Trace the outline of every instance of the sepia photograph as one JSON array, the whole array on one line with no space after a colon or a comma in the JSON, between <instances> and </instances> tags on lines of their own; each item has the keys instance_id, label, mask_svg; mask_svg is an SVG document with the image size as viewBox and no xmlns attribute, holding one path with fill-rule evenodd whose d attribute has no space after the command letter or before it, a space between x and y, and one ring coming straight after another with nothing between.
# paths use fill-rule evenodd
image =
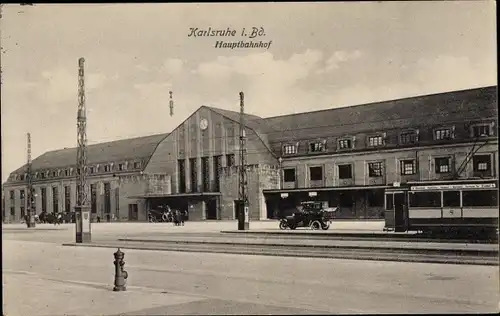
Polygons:
<instances>
[{"instance_id":1,"label":"sepia photograph","mask_svg":"<svg viewBox=\"0 0 500 316\"><path fill-rule=\"evenodd\" d=\"M455 1L246 2L62 4L22 3L0 4L0 36L2 211L2 307L4 316L230 315L359 314L480 314L500 312L499 231L499 179L496 2L491 0Z\"/></svg>"}]
</instances>

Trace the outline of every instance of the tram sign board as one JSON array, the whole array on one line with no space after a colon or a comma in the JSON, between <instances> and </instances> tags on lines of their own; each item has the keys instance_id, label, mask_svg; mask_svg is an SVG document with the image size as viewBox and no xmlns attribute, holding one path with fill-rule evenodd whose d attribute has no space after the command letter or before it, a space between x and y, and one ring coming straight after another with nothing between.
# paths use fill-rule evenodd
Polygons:
<instances>
[{"instance_id":1,"label":"tram sign board","mask_svg":"<svg viewBox=\"0 0 500 316\"><path fill-rule=\"evenodd\" d=\"M493 189L497 186L493 183L487 183L485 184L459 184L441 185L437 185L415 186L411 186L411 190L414 191L419 191L440 190L447 190L480 189Z\"/></svg>"}]
</instances>

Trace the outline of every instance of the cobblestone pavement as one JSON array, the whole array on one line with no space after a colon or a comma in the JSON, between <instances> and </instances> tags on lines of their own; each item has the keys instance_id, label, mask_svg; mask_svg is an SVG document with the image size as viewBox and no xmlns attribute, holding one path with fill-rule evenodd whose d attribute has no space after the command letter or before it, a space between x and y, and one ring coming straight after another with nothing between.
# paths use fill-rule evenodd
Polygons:
<instances>
[{"instance_id":1,"label":"cobblestone pavement","mask_svg":"<svg viewBox=\"0 0 500 316\"><path fill-rule=\"evenodd\" d=\"M3 232L3 261L4 315L94 315L209 314L283 314L390 313L488 313L498 311L498 297L499 276L498 267L363 261L307 258L290 258L241 255L164 252L137 250L125 250L125 267L129 274L127 292L113 292L113 249L68 247L60 246L59 241L51 242L58 233L65 237L73 237L72 227L59 226L57 231ZM94 236L105 235L115 239L121 237L122 231L114 224L95 225ZM134 233L142 233L138 227Z\"/></svg>"}]
</instances>

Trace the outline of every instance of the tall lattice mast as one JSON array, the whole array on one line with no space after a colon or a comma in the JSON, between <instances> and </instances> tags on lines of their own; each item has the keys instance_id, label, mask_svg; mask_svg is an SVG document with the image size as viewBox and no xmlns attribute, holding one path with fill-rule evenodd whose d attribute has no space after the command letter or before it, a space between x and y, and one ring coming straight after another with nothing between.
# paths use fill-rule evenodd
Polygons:
<instances>
[{"instance_id":1,"label":"tall lattice mast","mask_svg":"<svg viewBox=\"0 0 500 316\"><path fill-rule=\"evenodd\" d=\"M248 206L247 189L247 185L246 162L246 142L244 114L244 93L240 91L240 151L240 157L239 180L239 200L242 201L244 206Z\"/></svg>"},{"instance_id":2,"label":"tall lattice mast","mask_svg":"<svg viewBox=\"0 0 500 316\"><path fill-rule=\"evenodd\" d=\"M31 219L32 216L34 216L35 206L34 192L33 183L32 170L31 147L31 138L30 133L27 133L27 168L26 172L27 190L26 194L27 194L26 198L27 222L27 227L33 227L34 223Z\"/></svg>"},{"instance_id":3,"label":"tall lattice mast","mask_svg":"<svg viewBox=\"0 0 500 316\"><path fill-rule=\"evenodd\" d=\"M84 66L85 58L80 58L78 62L78 101L77 124L77 145L78 143L77 152L77 206L87 206L87 185L86 181L87 161L87 146L86 123L85 87Z\"/></svg>"}]
</instances>

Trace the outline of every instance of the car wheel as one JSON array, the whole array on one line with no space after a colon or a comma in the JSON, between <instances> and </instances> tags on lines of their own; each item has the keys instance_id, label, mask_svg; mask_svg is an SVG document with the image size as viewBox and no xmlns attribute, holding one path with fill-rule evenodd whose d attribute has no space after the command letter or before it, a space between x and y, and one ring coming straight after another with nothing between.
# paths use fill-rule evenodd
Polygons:
<instances>
[{"instance_id":1,"label":"car wheel","mask_svg":"<svg viewBox=\"0 0 500 316\"><path fill-rule=\"evenodd\" d=\"M317 221L313 221L310 225L310 228L313 230L317 230L321 229L322 226L320 222L316 220Z\"/></svg>"},{"instance_id":2,"label":"car wheel","mask_svg":"<svg viewBox=\"0 0 500 316\"><path fill-rule=\"evenodd\" d=\"M287 224L284 222L280 222L279 227L281 230L286 230L287 228Z\"/></svg>"}]
</instances>

